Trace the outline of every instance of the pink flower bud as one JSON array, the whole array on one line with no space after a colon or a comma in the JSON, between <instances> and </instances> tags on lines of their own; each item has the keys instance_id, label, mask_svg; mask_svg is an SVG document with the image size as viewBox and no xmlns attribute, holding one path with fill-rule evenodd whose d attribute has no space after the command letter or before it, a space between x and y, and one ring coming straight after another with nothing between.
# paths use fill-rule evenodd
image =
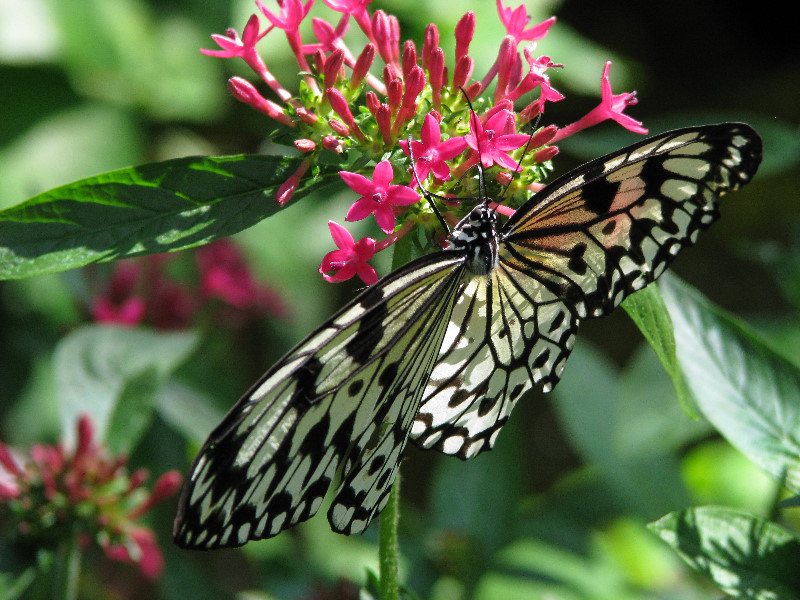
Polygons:
<instances>
[{"instance_id":1,"label":"pink flower bud","mask_svg":"<svg viewBox=\"0 0 800 600\"><path fill-rule=\"evenodd\" d=\"M311 164L308 158L302 161L302 162L298 168L279 188L276 193L275 198L276 202L281 206L284 206L291 198L294 192L297 188L301 179Z\"/></svg>"},{"instance_id":2,"label":"pink flower bud","mask_svg":"<svg viewBox=\"0 0 800 600\"><path fill-rule=\"evenodd\" d=\"M538 148L550 142L555 136L558 131L558 126L552 124L545 127L532 136L531 140L529 143L529 147L534 148Z\"/></svg>"},{"instance_id":3,"label":"pink flower bud","mask_svg":"<svg viewBox=\"0 0 800 600\"><path fill-rule=\"evenodd\" d=\"M422 54L422 67L427 70L431 53L433 49L439 46L439 34L438 29L435 24L432 23L427 26L425 30Z\"/></svg>"},{"instance_id":4,"label":"pink flower bud","mask_svg":"<svg viewBox=\"0 0 800 600\"><path fill-rule=\"evenodd\" d=\"M350 131L346 125L337 119L331 118L328 123L332 130L339 135L345 137L350 137Z\"/></svg>"},{"instance_id":5,"label":"pink flower bud","mask_svg":"<svg viewBox=\"0 0 800 600\"><path fill-rule=\"evenodd\" d=\"M376 119L379 130L386 145L390 147L393 143L393 138L391 128L391 115L392 111L390 106L387 104L381 104L376 114Z\"/></svg>"},{"instance_id":6,"label":"pink flower bud","mask_svg":"<svg viewBox=\"0 0 800 600\"><path fill-rule=\"evenodd\" d=\"M500 45L497 60L498 69L497 82L494 97L495 103L506 97L511 89L517 85L521 66L521 62L516 47L516 40L510 36L506 35Z\"/></svg>"},{"instance_id":7,"label":"pink flower bud","mask_svg":"<svg viewBox=\"0 0 800 600\"><path fill-rule=\"evenodd\" d=\"M407 40L404 44L402 58L402 70L404 78L407 78L411 68L417 65L418 58L416 48L412 40Z\"/></svg>"},{"instance_id":8,"label":"pink flower bud","mask_svg":"<svg viewBox=\"0 0 800 600\"><path fill-rule=\"evenodd\" d=\"M426 79L424 72L418 65L414 65L407 76L403 99L403 103L410 102L414 102L425 87Z\"/></svg>"},{"instance_id":9,"label":"pink flower bud","mask_svg":"<svg viewBox=\"0 0 800 600\"><path fill-rule=\"evenodd\" d=\"M496 175L496 180L500 185L505 186L509 185L513 179L513 175L506 171L499 171Z\"/></svg>"},{"instance_id":10,"label":"pink flower bud","mask_svg":"<svg viewBox=\"0 0 800 600\"><path fill-rule=\"evenodd\" d=\"M535 118L540 114L540 106L541 104L539 100L535 100L529 104L522 110L518 114L518 124L523 125L529 122Z\"/></svg>"},{"instance_id":11,"label":"pink flower bud","mask_svg":"<svg viewBox=\"0 0 800 600\"><path fill-rule=\"evenodd\" d=\"M476 22L475 13L469 10L458 22L455 28L456 48L455 55L456 59L456 63L468 54L469 47L474 35Z\"/></svg>"},{"instance_id":12,"label":"pink flower bud","mask_svg":"<svg viewBox=\"0 0 800 600\"><path fill-rule=\"evenodd\" d=\"M127 493L128 494L141 487L149 478L149 471L145 468L140 468L130 475L129 479L129 483Z\"/></svg>"},{"instance_id":13,"label":"pink flower bud","mask_svg":"<svg viewBox=\"0 0 800 600\"><path fill-rule=\"evenodd\" d=\"M471 101L478 97L483 90L483 86L481 82L475 82L464 90L466 95Z\"/></svg>"},{"instance_id":14,"label":"pink flower bud","mask_svg":"<svg viewBox=\"0 0 800 600\"><path fill-rule=\"evenodd\" d=\"M397 60L399 56L399 24L394 16L388 15L381 9L375 11L372 16L371 24L374 40L379 54L386 64L397 64Z\"/></svg>"},{"instance_id":15,"label":"pink flower bud","mask_svg":"<svg viewBox=\"0 0 800 600\"><path fill-rule=\"evenodd\" d=\"M335 49L327 58L323 70L323 79L325 88L327 89L335 86L340 76L344 75L343 67L344 63L344 51L340 49Z\"/></svg>"},{"instance_id":16,"label":"pink flower bud","mask_svg":"<svg viewBox=\"0 0 800 600\"><path fill-rule=\"evenodd\" d=\"M441 107L441 92L443 85L446 85L444 78L445 71L444 66L444 53L442 49L437 46L431 53L428 69L433 96L434 106Z\"/></svg>"},{"instance_id":17,"label":"pink flower bud","mask_svg":"<svg viewBox=\"0 0 800 600\"><path fill-rule=\"evenodd\" d=\"M326 88L326 94L332 109L339 115L350 130L347 135L354 135L360 139L365 139L363 135L355 121L346 99L339 89L335 88Z\"/></svg>"},{"instance_id":18,"label":"pink flower bud","mask_svg":"<svg viewBox=\"0 0 800 600\"><path fill-rule=\"evenodd\" d=\"M377 95L372 91L368 91L366 95L366 105L368 109L374 116L377 112L378 109L381 104L379 99Z\"/></svg>"},{"instance_id":19,"label":"pink flower bud","mask_svg":"<svg viewBox=\"0 0 800 600\"><path fill-rule=\"evenodd\" d=\"M535 152L533 156L535 161L539 163L545 162L551 159L557 155L560 149L556 146L549 146Z\"/></svg>"},{"instance_id":20,"label":"pink flower bud","mask_svg":"<svg viewBox=\"0 0 800 600\"><path fill-rule=\"evenodd\" d=\"M4 443L0 441L0 464L9 473L17 477L24 477L25 473L21 466L17 464L10 451Z\"/></svg>"},{"instance_id":21,"label":"pink flower bud","mask_svg":"<svg viewBox=\"0 0 800 600\"><path fill-rule=\"evenodd\" d=\"M282 123L290 126L295 127L291 120L276 103L264 98L250 82L240 77L232 77L228 82L229 88L234 97Z\"/></svg>"},{"instance_id":22,"label":"pink flower bud","mask_svg":"<svg viewBox=\"0 0 800 600\"><path fill-rule=\"evenodd\" d=\"M297 150L302 153L308 153L314 151L316 148L316 142L310 139L305 138L303 139L299 139L294 141L294 145Z\"/></svg>"},{"instance_id":23,"label":"pink flower bud","mask_svg":"<svg viewBox=\"0 0 800 600\"><path fill-rule=\"evenodd\" d=\"M350 86L351 90L355 90L361 83L367 75L372 64L373 63L376 51L373 43L369 43L364 48L355 63L352 74Z\"/></svg>"},{"instance_id":24,"label":"pink flower bud","mask_svg":"<svg viewBox=\"0 0 800 600\"><path fill-rule=\"evenodd\" d=\"M468 56L462 56L457 63L454 72L452 86L453 91L455 91L466 86L471 76L474 69L474 60Z\"/></svg>"},{"instance_id":25,"label":"pink flower bud","mask_svg":"<svg viewBox=\"0 0 800 600\"><path fill-rule=\"evenodd\" d=\"M324 52L321 48L316 48L313 53L313 60L315 69L318 74L322 74L323 73L326 60L326 56Z\"/></svg>"},{"instance_id":26,"label":"pink flower bud","mask_svg":"<svg viewBox=\"0 0 800 600\"><path fill-rule=\"evenodd\" d=\"M75 460L79 460L80 458L89 454L91 450L94 433L94 427L90 416L86 414L82 414L79 419L77 425L77 444L74 456Z\"/></svg>"},{"instance_id":27,"label":"pink flower bud","mask_svg":"<svg viewBox=\"0 0 800 600\"><path fill-rule=\"evenodd\" d=\"M327 150L340 154L344 151L344 145L342 141L338 138L330 135L325 135L322 140L322 146Z\"/></svg>"},{"instance_id":28,"label":"pink flower bud","mask_svg":"<svg viewBox=\"0 0 800 600\"><path fill-rule=\"evenodd\" d=\"M388 83L387 88L387 99L389 106L394 109L399 108L403 97L403 88L402 83L399 78L395 78Z\"/></svg>"},{"instance_id":29,"label":"pink flower bud","mask_svg":"<svg viewBox=\"0 0 800 600\"><path fill-rule=\"evenodd\" d=\"M315 125L319 121L319 117L311 110L304 107L299 106L295 108L295 114L302 120L306 123L310 125Z\"/></svg>"}]
</instances>

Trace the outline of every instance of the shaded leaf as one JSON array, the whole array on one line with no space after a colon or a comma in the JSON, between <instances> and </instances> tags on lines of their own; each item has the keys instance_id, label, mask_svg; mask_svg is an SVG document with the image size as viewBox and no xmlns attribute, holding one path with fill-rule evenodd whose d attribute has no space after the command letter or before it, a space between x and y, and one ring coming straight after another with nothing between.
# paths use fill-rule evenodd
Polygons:
<instances>
[{"instance_id":1,"label":"shaded leaf","mask_svg":"<svg viewBox=\"0 0 800 600\"><path fill-rule=\"evenodd\" d=\"M56 385L62 430L69 444L79 415L86 413L92 417L98 439L104 439L112 451L129 451L144 432L150 420L156 390L163 382L188 356L197 344L198 338L194 333L184 332L178 333L88 325L75 330L60 341L55 351Z\"/></svg>"},{"instance_id":2,"label":"shaded leaf","mask_svg":"<svg viewBox=\"0 0 800 600\"><path fill-rule=\"evenodd\" d=\"M580 337L569 359L569 367L554 392L558 400L553 405L571 442L588 464L599 468L603 479L615 493L615 499L624 500L630 509L652 518L688 504L689 498L681 479L679 465L671 448L658 447L648 443L635 446L631 440L631 428L636 425L620 398L619 377L616 366ZM641 389L636 401L653 402L652 394Z\"/></svg>"},{"instance_id":3,"label":"shaded leaf","mask_svg":"<svg viewBox=\"0 0 800 600\"><path fill-rule=\"evenodd\" d=\"M764 470L795 492L800 492L800 370L770 348L740 322L712 305L695 290L675 277L662 278L661 286L664 300L670 312L675 330L678 358L688 386L700 411L730 442Z\"/></svg>"}]
</instances>

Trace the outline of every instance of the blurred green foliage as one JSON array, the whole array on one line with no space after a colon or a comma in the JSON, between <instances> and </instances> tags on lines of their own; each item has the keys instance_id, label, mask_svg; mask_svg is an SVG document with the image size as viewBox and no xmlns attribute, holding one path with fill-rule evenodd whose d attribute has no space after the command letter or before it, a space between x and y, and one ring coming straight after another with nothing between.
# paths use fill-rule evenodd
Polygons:
<instances>
[{"instance_id":1,"label":"blurred green foliage","mask_svg":"<svg viewBox=\"0 0 800 600\"><path fill-rule=\"evenodd\" d=\"M717 598L720 592L692 572L660 541L681 525L702 532L719 514L685 512L700 503L747 511L779 543L794 544L762 520L775 519L800 531L797 509L778 512L779 485L716 433L706 419L692 420L681 409L669 376L625 314L620 311L606 320L586 323L562 382L551 396L535 394L520 404L493 451L466 463L410 449L403 466L402 577L409 589L430 600ZM740 358L758 363L767 346L786 357L780 369L800 366L798 239L800 235L798 179L800 156L796 100L800 85L799 56L779 40L793 38L776 14L757 17L723 3L566 3L527 5L536 20L556 14L560 20L537 50L566 66L552 81L569 99L549 106L542 123L568 124L595 104L603 61L615 60L614 87L639 90L640 105L631 112L654 132L702 122L745 120L757 128L765 139L765 159L756 181L724 202L722 220L676 263L677 271L720 305L743 316L762 337L756 354L740 350ZM0 5L0 208L7 208L50 188L112 169L183 156L263 151L272 124L226 95L225 74L245 72L239 64L202 56L197 49L214 47L208 34L241 27L255 7L249 2L125 0L1 0ZM272 282L292 308L287 320L265 319L246 332L201 328L177 340L164 333L85 328L90 291L84 271L0 283L0 439L23 448L73 430L56 399L72 394L95 414L103 414L89 390L68 386L70 377L85 385L81 372L111 374L114 398L133 397L149 418L110 440L132 449L131 464L157 471L186 467L210 428L262 370L352 294L352 287L324 285L316 270L329 245L326 220L344 215L347 197L326 204L311 197L236 236L260 279ZM81 598L356 598L366 570L377 570L376 532L350 538L333 534L321 515L271 540L250 544L242 550L193 555L170 546L174 505L161 507L153 514L168 566L157 584L142 583L133 568L90 557ZM482 10L473 55L484 59L475 72L489 68L502 32L491 2L430 0L422 12L411 2L375 0L374 5L399 15L405 35L419 44L427 21L438 22L446 52L453 25L467 9ZM565 142L555 164L558 172L635 140L632 134L607 125ZM264 40L264 54L284 84L295 79L293 59L278 35ZM787 436L797 442L796 400L767 422L793 425ZM765 394L776 389L769 370L754 375ZM114 338L98 344L102 356L92 358L92 335ZM3 576L0 589L11 595L15 579ZM12 562L7 546L0 544L0 564ZM787 377L783 400L798 392ZM797 469L797 447L785 460ZM126 415L106 415L111 427ZM120 352L108 361L109 343ZM659 519L652 534L645 524ZM740 430L734 439L751 439Z\"/></svg>"}]
</instances>

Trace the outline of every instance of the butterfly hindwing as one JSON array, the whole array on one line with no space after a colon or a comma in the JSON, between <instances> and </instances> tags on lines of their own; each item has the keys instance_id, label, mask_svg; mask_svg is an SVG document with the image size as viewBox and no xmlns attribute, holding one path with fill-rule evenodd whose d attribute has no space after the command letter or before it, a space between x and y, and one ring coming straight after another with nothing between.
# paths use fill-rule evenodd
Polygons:
<instances>
[{"instance_id":1,"label":"butterfly hindwing","mask_svg":"<svg viewBox=\"0 0 800 600\"><path fill-rule=\"evenodd\" d=\"M438 359L425 390L411 435L417 445L423 448L432 448L466 459L493 446L496 436L519 398L537 382L549 388L558 380L573 343L578 321L558 297L529 279L526 273L514 272L501 265L487 276L471 278L463 283Z\"/></svg>"},{"instance_id":2,"label":"butterfly hindwing","mask_svg":"<svg viewBox=\"0 0 800 600\"><path fill-rule=\"evenodd\" d=\"M340 465L343 480L328 516L335 531L349 533L363 530L383 504L449 318L461 273L462 257L443 253L420 258L366 290L285 356L234 406L201 449L182 492L174 535L179 546L190 548L238 547L250 540L269 537L315 514Z\"/></svg>"}]
</instances>

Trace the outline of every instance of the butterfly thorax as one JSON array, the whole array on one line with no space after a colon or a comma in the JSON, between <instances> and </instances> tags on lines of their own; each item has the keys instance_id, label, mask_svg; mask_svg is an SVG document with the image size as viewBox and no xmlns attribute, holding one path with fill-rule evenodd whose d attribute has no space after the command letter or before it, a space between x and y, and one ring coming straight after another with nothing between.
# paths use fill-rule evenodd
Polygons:
<instances>
[{"instance_id":1,"label":"butterfly thorax","mask_svg":"<svg viewBox=\"0 0 800 600\"><path fill-rule=\"evenodd\" d=\"M497 214L485 203L481 203L459 222L448 237L448 250L463 252L467 258L467 269L478 275L484 275L492 271L497 266L499 240L497 230Z\"/></svg>"}]
</instances>

